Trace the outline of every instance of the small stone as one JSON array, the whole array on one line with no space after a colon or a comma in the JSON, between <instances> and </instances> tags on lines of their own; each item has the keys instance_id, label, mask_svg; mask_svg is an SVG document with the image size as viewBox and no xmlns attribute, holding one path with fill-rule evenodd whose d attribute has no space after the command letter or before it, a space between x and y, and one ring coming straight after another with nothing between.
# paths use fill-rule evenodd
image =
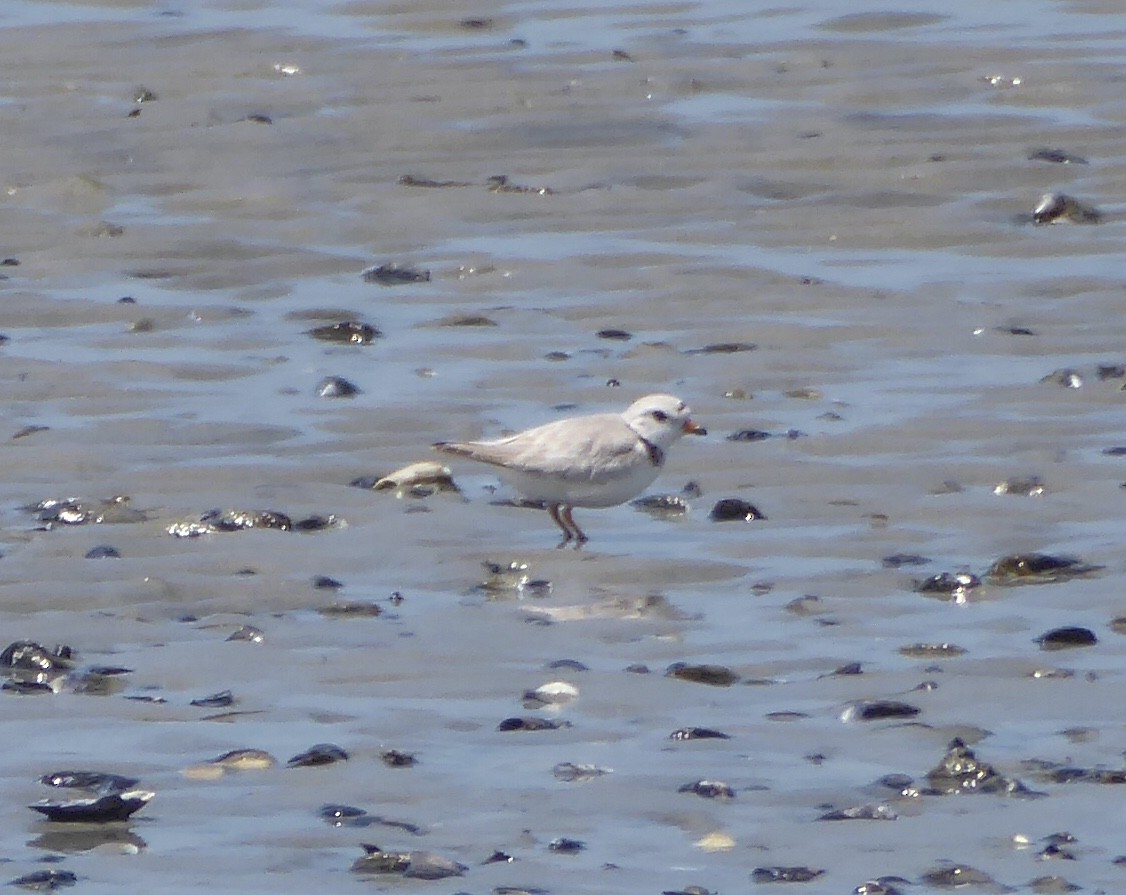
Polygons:
<instances>
[{"instance_id":1,"label":"small stone","mask_svg":"<svg viewBox=\"0 0 1126 895\"><path fill-rule=\"evenodd\" d=\"M1075 626L1065 626L1050 630L1036 639L1043 650L1057 650L1078 647L1094 646L1098 642L1095 633L1088 628Z\"/></svg>"},{"instance_id":2,"label":"small stone","mask_svg":"<svg viewBox=\"0 0 1126 895\"><path fill-rule=\"evenodd\" d=\"M665 675L687 681L721 687L727 687L739 681L739 676L730 669L725 666L713 664L692 664L677 662L667 667Z\"/></svg>"},{"instance_id":3,"label":"small stone","mask_svg":"<svg viewBox=\"0 0 1126 895\"><path fill-rule=\"evenodd\" d=\"M1102 221L1102 213L1092 205L1063 193L1046 193L1040 199L1033 211L1032 217L1035 224L1075 223L1085 224L1096 224Z\"/></svg>"},{"instance_id":4,"label":"small stone","mask_svg":"<svg viewBox=\"0 0 1126 895\"><path fill-rule=\"evenodd\" d=\"M360 388L350 381L342 377L336 376L329 376L324 378L317 384L315 392L318 397L325 398L352 398L361 393Z\"/></svg>"},{"instance_id":5,"label":"small stone","mask_svg":"<svg viewBox=\"0 0 1126 895\"><path fill-rule=\"evenodd\" d=\"M849 707L842 715L842 720L848 721L853 720L867 721L912 718L920 713L920 709L904 702L892 700L869 700L859 702Z\"/></svg>"},{"instance_id":6,"label":"small stone","mask_svg":"<svg viewBox=\"0 0 1126 895\"><path fill-rule=\"evenodd\" d=\"M735 792L729 785L721 781L699 780L679 786L678 792L695 794L703 798L729 800L735 798Z\"/></svg>"},{"instance_id":7,"label":"small stone","mask_svg":"<svg viewBox=\"0 0 1126 895\"><path fill-rule=\"evenodd\" d=\"M748 522L766 519L765 515L752 504L739 498L723 498L716 503L709 514L710 519L717 522L738 521Z\"/></svg>"},{"instance_id":8,"label":"small stone","mask_svg":"<svg viewBox=\"0 0 1126 895\"><path fill-rule=\"evenodd\" d=\"M384 264L367 268L360 273L363 281L376 283L386 286L428 282L432 279L430 271L411 267L394 262Z\"/></svg>"},{"instance_id":9,"label":"small stone","mask_svg":"<svg viewBox=\"0 0 1126 895\"><path fill-rule=\"evenodd\" d=\"M286 766L290 768L303 767L318 767L348 760L349 756L345 750L335 744L327 743L314 745L304 752L289 759Z\"/></svg>"},{"instance_id":10,"label":"small stone","mask_svg":"<svg viewBox=\"0 0 1126 895\"><path fill-rule=\"evenodd\" d=\"M223 708L232 706L235 702L232 691L228 689L208 696L199 698L191 701L190 705L198 707L209 708Z\"/></svg>"},{"instance_id":11,"label":"small stone","mask_svg":"<svg viewBox=\"0 0 1126 895\"><path fill-rule=\"evenodd\" d=\"M121 558L120 552L114 547L107 545L100 545L90 549L85 555L85 559Z\"/></svg>"}]
</instances>

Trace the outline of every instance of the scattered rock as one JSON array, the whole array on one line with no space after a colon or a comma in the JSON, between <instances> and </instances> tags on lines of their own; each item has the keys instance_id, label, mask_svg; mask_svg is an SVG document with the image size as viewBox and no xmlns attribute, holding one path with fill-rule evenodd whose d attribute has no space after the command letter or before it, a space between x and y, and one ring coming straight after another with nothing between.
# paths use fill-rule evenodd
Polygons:
<instances>
[{"instance_id":1,"label":"scattered rock","mask_svg":"<svg viewBox=\"0 0 1126 895\"><path fill-rule=\"evenodd\" d=\"M1037 795L1018 780L1001 775L988 763L979 760L960 738L954 738L940 762L928 772L927 779L931 788L928 794L949 795L979 792L1028 797Z\"/></svg>"},{"instance_id":2,"label":"scattered rock","mask_svg":"<svg viewBox=\"0 0 1126 895\"><path fill-rule=\"evenodd\" d=\"M1076 558L1067 556L1036 553L1006 555L995 561L985 575L990 584L1009 585L1052 583L1090 576L1104 568L1104 566L1088 564Z\"/></svg>"},{"instance_id":3,"label":"scattered rock","mask_svg":"<svg viewBox=\"0 0 1126 895\"><path fill-rule=\"evenodd\" d=\"M584 782L611 773L611 771L591 764L583 764L579 765L568 762L564 762L554 765L552 772L554 777L563 782Z\"/></svg>"},{"instance_id":4,"label":"scattered rock","mask_svg":"<svg viewBox=\"0 0 1126 895\"><path fill-rule=\"evenodd\" d=\"M361 389L349 380L338 376L329 376L324 378L317 384L315 392L318 397L325 398L351 398L361 393Z\"/></svg>"},{"instance_id":5,"label":"scattered rock","mask_svg":"<svg viewBox=\"0 0 1126 895\"><path fill-rule=\"evenodd\" d=\"M752 504L739 498L723 498L715 504L709 514L710 519L717 522L738 521L748 522L760 520L766 520L766 516Z\"/></svg>"},{"instance_id":6,"label":"scattered rock","mask_svg":"<svg viewBox=\"0 0 1126 895\"><path fill-rule=\"evenodd\" d=\"M693 793L703 798L728 800L735 798L735 792L729 785L722 781L704 780L699 780L679 786L678 793Z\"/></svg>"},{"instance_id":7,"label":"scattered rock","mask_svg":"<svg viewBox=\"0 0 1126 895\"><path fill-rule=\"evenodd\" d=\"M88 771L62 771L45 775L39 779L42 784L60 789L73 789L81 791L87 795L68 799L44 799L30 805L31 809L46 815L49 820L59 822L104 823L125 820L155 797L155 792L135 788L139 780L114 774Z\"/></svg>"},{"instance_id":8,"label":"scattered rock","mask_svg":"<svg viewBox=\"0 0 1126 895\"><path fill-rule=\"evenodd\" d=\"M349 320L318 327L308 331L309 335L318 340L341 344L366 345L371 343L383 334L378 328L370 324L357 320Z\"/></svg>"},{"instance_id":9,"label":"scattered rock","mask_svg":"<svg viewBox=\"0 0 1126 895\"><path fill-rule=\"evenodd\" d=\"M842 720L849 721L854 720L867 721L914 718L922 711L917 707L904 702L893 700L864 700L851 705L842 715Z\"/></svg>"},{"instance_id":10,"label":"scattered rock","mask_svg":"<svg viewBox=\"0 0 1126 895\"><path fill-rule=\"evenodd\" d=\"M821 876L826 872L822 869L813 869L802 866L770 866L755 868L750 875L751 881L757 883L802 882L808 882Z\"/></svg>"},{"instance_id":11,"label":"scattered rock","mask_svg":"<svg viewBox=\"0 0 1126 895\"><path fill-rule=\"evenodd\" d=\"M711 686L726 687L731 686L739 680L739 676L730 669L725 666L714 664L690 664L682 662L676 662L667 667L665 675L691 682L706 684Z\"/></svg>"},{"instance_id":12,"label":"scattered rock","mask_svg":"<svg viewBox=\"0 0 1126 895\"><path fill-rule=\"evenodd\" d=\"M675 730L669 734L669 739L681 741L682 740L707 739L731 739L730 735L714 729L699 727L686 727Z\"/></svg>"},{"instance_id":13,"label":"scattered rock","mask_svg":"<svg viewBox=\"0 0 1126 895\"><path fill-rule=\"evenodd\" d=\"M366 282L389 286L405 284L429 282L431 278L431 271L411 267L394 262L384 264L367 268L361 272L362 279Z\"/></svg>"},{"instance_id":14,"label":"scattered rock","mask_svg":"<svg viewBox=\"0 0 1126 895\"><path fill-rule=\"evenodd\" d=\"M1077 647L1093 646L1098 642L1095 633L1088 628L1076 626L1065 626L1050 630L1036 639L1043 650L1058 650Z\"/></svg>"},{"instance_id":15,"label":"scattered rock","mask_svg":"<svg viewBox=\"0 0 1126 895\"><path fill-rule=\"evenodd\" d=\"M971 592L979 587L982 582L977 576L967 572L943 572L922 580L915 582L915 590L921 594L946 598L958 603L965 602Z\"/></svg>"},{"instance_id":16,"label":"scattered rock","mask_svg":"<svg viewBox=\"0 0 1126 895\"><path fill-rule=\"evenodd\" d=\"M500 732L553 730L570 727L571 722L554 719L548 719L533 716L513 717L502 720L495 728Z\"/></svg>"},{"instance_id":17,"label":"scattered rock","mask_svg":"<svg viewBox=\"0 0 1126 895\"><path fill-rule=\"evenodd\" d=\"M349 756L345 750L335 744L327 743L313 745L307 750L291 758L286 764L286 768L309 767L316 767L328 765L348 760Z\"/></svg>"},{"instance_id":18,"label":"scattered rock","mask_svg":"<svg viewBox=\"0 0 1126 895\"><path fill-rule=\"evenodd\" d=\"M1102 221L1103 216L1099 210L1091 205L1064 193L1046 193L1040 199L1033 211L1032 215L1034 224L1078 223L1083 224L1096 224Z\"/></svg>"}]
</instances>

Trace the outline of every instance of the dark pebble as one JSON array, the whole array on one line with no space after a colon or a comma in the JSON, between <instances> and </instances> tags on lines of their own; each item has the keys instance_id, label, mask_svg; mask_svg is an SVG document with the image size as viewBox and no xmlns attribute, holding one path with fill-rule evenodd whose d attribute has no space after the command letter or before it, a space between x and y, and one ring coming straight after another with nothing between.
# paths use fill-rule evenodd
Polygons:
<instances>
[{"instance_id":1,"label":"dark pebble","mask_svg":"<svg viewBox=\"0 0 1126 895\"><path fill-rule=\"evenodd\" d=\"M597 337L604 340L625 341L632 339L632 334L627 331L619 329L603 329L596 333Z\"/></svg>"},{"instance_id":2,"label":"dark pebble","mask_svg":"<svg viewBox=\"0 0 1126 895\"><path fill-rule=\"evenodd\" d=\"M885 568L900 568L904 566L916 566L928 564L932 560L927 557L917 554L900 553L886 556L882 558L881 563Z\"/></svg>"},{"instance_id":3,"label":"dark pebble","mask_svg":"<svg viewBox=\"0 0 1126 895\"><path fill-rule=\"evenodd\" d=\"M855 706L855 718L865 721L910 718L917 716L921 710L914 706L903 702L891 700L874 700L860 703Z\"/></svg>"},{"instance_id":4,"label":"dark pebble","mask_svg":"<svg viewBox=\"0 0 1126 895\"><path fill-rule=\"evenodd\" d=\"M669 735L669 739L676 740L709 739L731 739L730 735L714 729L698 727L686 727L675 730Z\"/></svg>"},{"instance_id":5,"label":"dark pebble","mask_svg":"<svg viewBox=\"0 0 1126 895\"><path fill-rule=\"evenodd\" d=\"M699 348L689 349L684 352L686 354L730 354L754 350L758 347L752 343L738 342L730 342L726 343L717 343L709 344Z\"/></svg>"},{"instance_id":6,"label":"dark pebble","mask_svg":"<svg viewBox=\"0 0 1126 895\"><path fill-rule=\"evenodd\" d=\"M352 398L361 392L358 386L343 377L335 376L329 376L322 379L316 386L315 392L318 397L325 398Z\"/></svg>"},{"instance_id":7,"label":"dark pebble","mask_svg":"<svg viewBox=\"0 0 1126 895\"><path fill-rule=\"evenodd\" d=\"M448 327L496 327L500 325L493 319L481 314L461 313L454 313L435 322L435 326Z\"/></svg>"},{"instance_id":8,"label":"dark pebble","mask_svg":"<svg viewBox=\"0 0 1126 895\"><path fill-rule=\"evenodd\" d=\"M1046 161L1057 164L1088 164L1087 160L1082 157L1063 150L1051 148L1039 148L1029 153L1028 160Z\"/></svg>"},{"instance_id":9,"label":"dark pebble","mask_svg":"<svg viewBox=\"0 0 1126 895\"><path fill-rule=\"evenodd\" d=\"M336 527L339 525L340 521L333 513L326 516L314 515L297 520L292 523L293 530L301 532L314 532Z\"/></svg>"},{"instance_id":10,"label":"dark pebble","mask_svg":"<svg viewBox=\"0 0 1126 895\"><path fill-rule=\"evenodd\" d=\"M42 800L28 807L43 814L51 821L71 823L105 823L124 820L143 807L153 797L153 793L146 791L135 791L124 794L110 794L95 798L77 799L64 801Z\"/></svg>"},{"instance_id":11,"label":"dark pebble","mask_svg":"<svg viewBox=\"0 0 1126 895\"><path fill-rule=\"evenodd\" d=\"M107 677L119 676L132 673L133 669L122 666L94 665L85 669L85 673L92 676Z\"/></svg>"},{"instance_id":12,"label":"dark pebble","mask_svg":"<svg viewBox=\"0 0 1126 895\"><path fill-rule=\"evenodd\" d=\"M908 884L911 882L903 878L888 876L866 881L853 889L853 895L903 895L903 891L899 886Z\"/></svg>"},{"instance_id":13,"label":"dark pebble","mask_svg":"<svg viewBox=\"0 0 1126 895\"><path fill-rule=\"evenodd\" d=\"M552 772L554 777L563 782L581 782L604 776L608 771L593 765L585 764L579 765L569 762L562 762L554 766Z\"/></svg>"},{"instance_id":14,"label":"dark pebble","mask_svg":"<svg viewBox=\"0 0 1126 895\"><path fill-rule=\"evenodd\" d=\"M314 767L332 764L342 761L347 761L349 757L347 752L339 746L329 743L315 744L304 752L289 759L286 766L291 768L300 767Z\"/></svg>"},{"instance_id":15,"label":"dark pebble","mask_svg":"<svg viewBox=\"0 0 1126 895\"><path fill-rule=\"evenodd\" d=\"M126 792L139 783L139 779L111 773L91 771L77 771L67 770L45 774L38 779L41 784L58 788L71 788L87 790L102 794Z\"/></svg>"},{"instance_id":16,"label":"dark pebble","mask_svg":"<svg viewBox=\"0 0 1126 895\"><path fill-rule=\"evenodd\" d=\"M99 545L89 550L85 555L85 559L121 558L120 552L114 547L107 545Z\"/></svg>"},{"instance_id":17,"label":"dark pebble","mask_svg":"<svg viewBox=\"0 0 1126 895\"><path fill-rule=\"evenodd\" d=\"M364 345L369 344L382 334L378 328L370 324L355 320L351 320L319 327L309 330L308 334L318 340L338 343Z\"/></svg>"},{"instance_id":18,"label":"dark pebble","mask_svg":"<svg viewBox=\"0 0 1126 895\"><path fill-rule=\"evenodd\" d=\"M546 668L549 670L564 670L580 672L588 671L589 667L580 661L572 659L555 660L547 664Z\"/></svg>"},{"instance_id":19,"label":"dark pebble","mask_svg":"<svg viewBox=\"0 0 1126 895\"><path fill-rule=\"evenodd\" d=\"M709 514L710 519L717 522L734 521L743 521L747 522L766 519L765 515L749 502L736 498L723 498L716 503Z\"/></svg>"},{"instance_id":20,"label":"dark pebble","mask_svg":"<svg viewBox=\"0 0 1126 895\"><path fill-rule=\"evenodd\" d=\"M648 513L656 518L668 517L670 518L682 516L689 511L690 506L686 499L679 495L667 495L650 495L631 501L630 505L636 509Z\"/></svg>"},{"instance_id":21,"label":"dark pebble","mask_svg":"<svg viewBox=\"0 0 1126 895\"><path fill-rule=\"evenodd\" d=\"M1076 647L1094 646L1097 642L1097 638L1094 632L1087 628L1075 626L1064 626L1049 631L1036 639L1043 650L1055 650Z\"/></svg>"},{"instance_id":22,"label":"dark pebble","mask_svg":"<svg viewBox=\"0 0 1126 895\"><path fill-rule=\"evenodd\" d=\"M732 799L736 796L734 790L727 784L721 781L699 780L679 786L678 793L693 793L703 798L714 799Z\"/></svg>"},{"instance_id":23,"label":"dark pebble","mask_svg":"<svg viewBox=\"0 0 1126 895\"><path fill-rule=\"evenodd\" d=\"M682 680L714 686L727 687L739 681L739 676L725 666L714 664L691 664L678 662L670 665L666 670L665 675Z\"/></svg>"},{"instance_id":24,"label":"dark pebble","mask_svg":"<svg viewBox=\"0 0 1126 895\"><path fill-rule=\"evenodd\" d=\"M586 848L585 843L580 840L564 837L560 837L549 843L548 849L553 852L563 854L576 854Z\"/></svg>"},{"instance_id":25,"label":"dark pebble","mask_svg":"<svg viewBox=\"0 0 1126 895\"><path fill-rule=\"evenodd\" d=\"M1082 387L1084 383L1082 375L1076 370L1069 368L1059 368L1044 376L1038 381L1041 383L1057 385L1065 388L1078 389Z\"/></svg>"},{"instance_id":26,"label":"dark pebble","mask_svg":"<svg viewBox=\"0 0 1126 895\"><path fill-rule=\"evenodd\" d=\"M19 695L47 695L55 692L50 684L42 681L16 680L6 680L0 686L0 690Z\"/></svg>"},{"instance_id":27,"label":"dark pebble","mask_svg":"<svg viewBox=\"0 0 1126 895\"><path fill-rule=\"evenodd\" d=\"M752 882L759 883L786 882L808 882L824 874L825 870L816 870L806 867L791 867L773 866L755 868L750 875Z\"/></svg>"},{"instance_id":28,"label":"dark pebble","mask_svg":"<svg viewBox=\"0 0 1126 895\"><path fill-rule=\"evenodd\" d=\"M325 617L348 618L372 618L380 616L383 610L378 604L368 601L349 601L333 603L317 610L319 614Z\"/></svg>"},{"instance_id":29,"label":"dark pebble","mask_svg":"<svg viewBox=\"0 0 1126 895\"><path fill-rule=\"evenodd\" d=\"M210 708L220 708L232 706L235 701L231 690L225 690L214 694L191 701L191 706Z\"/></svg>"},{"instance_id":30,"label":"dark pebble","mask_svg":"<svg viewBox=\"0 0 1126 895\"><path fill-rule=\"evenodd\" d=\"M818 817L818 821L869 820L895 820L899 817L890 807L884 804L863 805L827 811Z\"/></svg>"},{"instance_id":31,"label":"dark pebble","mask_svg":"<svg viewBox=\"0 0 1126 895\"><path fill-rule=\"evenodd\" d=\"M428 188L465 187L472 185L468 182L454 181L445 180L444 181L408 174L399 177L397 182L401 185Z\"/></svg>"},{"instance_id":32,"label":"dark pebble","mask_svg":"<svg viewBox=\"0 0 1126 895\"><path fill-rule=\"evenodd\" d=\"M501 732L524 731L538 731L559 729L572 726L569 721L555 720L529 716L525 717L513 717L502 720L497 726L497 730Z\"/></svg>"},{"instance_id":33,"label":"dark pebble","mask_svg":"<svg viewBox=\"0 0 1126 895\"><path fill-rule=\"evenodd\" d=\"M124 820L141 808L155 796L154 792L136 789L137 779L114 774L86 771L60 771L39 777L39 783L59 789L75 789L85 792L87 796L68 799L45 799L28 806L33 810L40 812L55 822L87 822L100 823Z\"/></svg>"},{"instance_id":34,"label":"dark pebble","mask_svg":"<svg viewBox=\"0 0 1126 895\"><path fill-rule=\"evenodd\" d=\"M995 882L988 874L966 865L955 864L938 868L925 872L921 878L924 883L932 887L948 889L961 888L969 886L998 888Z\"/></svg>"},{"instance_id":35,"label":"dark pebble","mask_svg":"<svg viewBox=\"0 0 1126 895\"><path fill-rule=\"evenodd\" d=\"M53 891L57 889L71 886L77 883L78 877L73 872L53 869L47 869L33 872L12 880L7 884L35 891Z\"/></svg>"},{"instance_id":36,"label":"dark pebble","mask_svg":"<svg viewBox=\"0 0 1126 895\"><path fill-rule=\"evenodd\" d=\"M964 572L954 573L944 572L915 583L915 590L921 594L941 596L961 601L974 589L981 585L981 580L975 575Z\"/></svg>"},{"instance_id":37,"label":"dark pebble","mask_svg":"<svg viewBox=\"0 0 1126 895\"><path fill-rule=\"evenodd\" d=\"M363 281L377 283L387 286L413 283L430 282L431 274L429 270L418 269L392 262L364 269L361 274Z\"/></svg>"},{"instance_id":38,"label":"dark pebble","mask_svg":"<svg viewBox=\"0 0 1126 895\"><path fill-rule=\"evenodd\" d=\"M264 634L262 630L252 625L243 625L230 634L226 639L228 641L242 641L256 643L260 643L264 642Z\"/></svg>"},{"instance_id":39,"label":"dark pebble","mask_svg":"<svg viewBox=\"0 0 1126 895\"><path fill-rule=\"evenodd\" d=\"M400 768L413 767L417 762L413 753L404 752L396 749L389 749L380 752L380 758L383 763L389 767L396 768Z\"/></svg>"},{"instance_id":40,"label":"dark pebble","mask_svg":"<svg viewBox=\"0 0 1126 895\"><path fill-rule=\"evenodd\" d=\"M726 440L736 442L754 442L766 440L771 437L771 433L762 430L754 429L743 429L735 432L727 436Z\"/></svg>"},{"instance_id":41,"label":"dark pebble","mask_svg":"<svg viewBox=\"0 0 1126 895\"><path fill-rule=\"evenodd\" d=\"M11 643L0 653L0 667L34 671L47 671L57 668L69 668L73 665L74 651L70 646L58 645L52 651L33 641L22 640Z\"/></svg>"},{"instance_id":42,"label":"dark pebble","mask_svg":"<svg viewBox=\"0 0 1126 895\"><path fill-rule=\"evenodd\" d=\"M367 811L357 807L340 804L325 804L319 810L319 814L321 818L330 821L338 821L361 817L367 815Z\"/></svg>"},{"instance_id":43,"label":"dark pebble","mask_svg":"<svg viewBox=\"0 0 1126 895\"><path fill-rule=\"evenodd\" d=\"M230 510L225 511L214 509L201 515L200 522L219 532L231 532L254 528L262 528L286 531L292 530L293 525L292 520L286 514L274 511Z\"/></svg>"},{"instance_id":44,"label":"dark pebble","mask_svg":"<svg viewBox=\"0 0 1126 895\"><path fill-rule=\"evenodd\" d=\"M1063 193L1049 193L1041 197L1032 214L1034 224L1050 224L1063 221L1074 223L1091 224L1101 223L1102 213L1090 204Z\"/></svg>"},{"instance_id":45,"label":"dark pebble","mask_svg":"<svg viewBox=\"0 0 1126 895\"><path fill-rule=\"evenodd\" d=\"M1052 583L1077 577L1085 577L1101 570L1102 566L1085 563L1075 557L1035 553L1014 554L1000 558L989 569L986 574L991 583L1003 584Z\"/></svg>"}]
</instances>

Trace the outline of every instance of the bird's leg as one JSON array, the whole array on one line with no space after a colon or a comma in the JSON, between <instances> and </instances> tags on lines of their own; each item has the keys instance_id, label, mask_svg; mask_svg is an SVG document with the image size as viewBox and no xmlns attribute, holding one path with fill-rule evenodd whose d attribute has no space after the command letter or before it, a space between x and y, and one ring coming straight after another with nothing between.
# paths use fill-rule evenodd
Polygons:
<instances>
[{"instance_id":1,"label":"bird's leg","mask_svg":"<svg viewBox=\"0 0 1126 895\"><path fill-rule=\"evenodd\" d=\"M561 530L564 536L558 547L562 548L574 537L573 533L560 516L560 505L553 503L548 505L549 514L554 522Z\"/></svg>"},{"instance_id":2,"label":"bird's leg","mask_svg":"<svg viewBox=\"0 0 1126 895\"><path fill-rule=\"evenodd\" d=\"M561 516L570 528L577 540L576 548L589 539L573 518L573 508L569 505L564 505L562 509Z\"/></svg>"}]
</instances>

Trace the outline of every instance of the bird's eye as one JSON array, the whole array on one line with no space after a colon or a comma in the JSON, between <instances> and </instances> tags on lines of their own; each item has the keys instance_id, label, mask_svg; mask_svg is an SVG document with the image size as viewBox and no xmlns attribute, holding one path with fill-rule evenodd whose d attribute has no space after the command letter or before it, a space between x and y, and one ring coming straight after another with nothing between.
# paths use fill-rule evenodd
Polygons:
<instances>
[{"instance_id":1,"label":"bird's eye","mask_svg":"<svg viewBox=\"0 0 1126 895\"><path fill-rule=\"evenodd\" d=\"M656 421L661 423L666 422L670 417L664 411L658 410L651 411L651 415Z\"/></svg>"}]
</instances>

